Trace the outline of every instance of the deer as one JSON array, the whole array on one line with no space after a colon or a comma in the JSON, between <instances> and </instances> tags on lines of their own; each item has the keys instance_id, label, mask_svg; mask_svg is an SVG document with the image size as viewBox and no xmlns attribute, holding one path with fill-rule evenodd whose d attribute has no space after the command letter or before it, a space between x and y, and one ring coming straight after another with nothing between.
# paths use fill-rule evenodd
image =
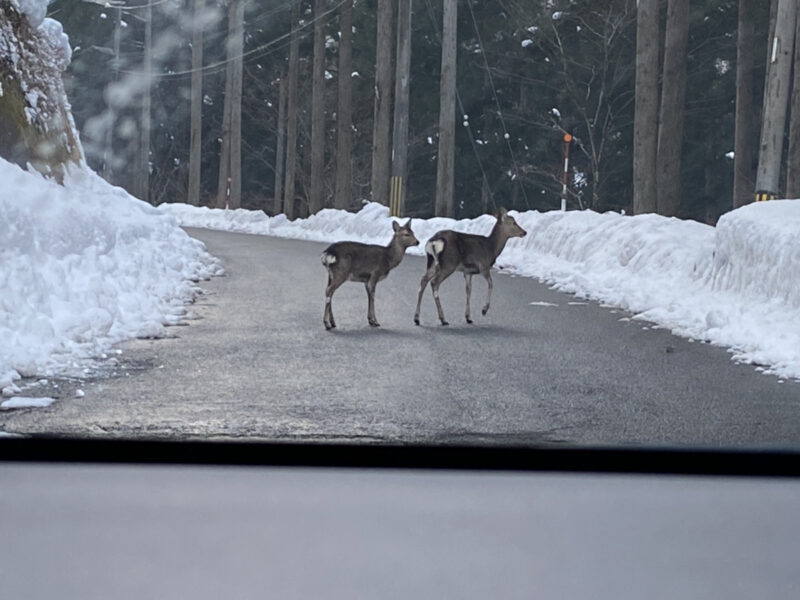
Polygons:
<instances>
[{"instance_id":1,"label":"deer","mask_svg":"<svg viewBox=\"0 0 800 600\"><path fill-rule=\"evenodd\" d=\"M468 324L473 324L470 313L470 299L473 274L481 274L486 279L488 286L487 300L481 311L484 317L489 310L493 286L491 275L491 268L503 250L508 240L513 237L523 237L527 234L508 213L503 207L495 214L497 221L489 235L484 236L447 230L438 231L426 242L427 268L421 280L414 319L415 325L420 325L420 309L423 293L429 281L442 327L449 324L445 318L440 301L438 291L442 282L457 270L463 272L466 286L466 304L465 317Z\"/></svg>"},{"instance_id":2,"label":"deer","mask_svg":"<svg viewBox=\"0 0 800 600\"><path fill-rule=\"evenodd\" d=\"M345 241L332 244L321 254L321 260L328 273L328 280L325 292L325 306L323 320L326 331L336 327L332 309L332 295L345 281L364 282L368 298L367 320L371 327L380 327L375 315L374 296L377 283L386 278L391 270L400 264L408 247L420 245L411 228L411 218L403 226L393 221L394 235L389 244L384 246Z\"/></svg>"}]
</instances>

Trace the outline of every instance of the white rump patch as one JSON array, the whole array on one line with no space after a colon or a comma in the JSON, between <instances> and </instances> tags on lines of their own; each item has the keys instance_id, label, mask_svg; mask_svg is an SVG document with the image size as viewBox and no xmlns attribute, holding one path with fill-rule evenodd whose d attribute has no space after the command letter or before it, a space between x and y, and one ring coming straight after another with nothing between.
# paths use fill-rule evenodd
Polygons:
<instances>
[{"instance_id":1,"label":"white rump patch","mask_svg":"<svg viewBox=\"0 0 800 600\"><path fill-rule=\"evenodd\" d=\"M438 239L436 240L430 240L427 242L425 247L426 253L430 254L434 259L434 263L438 266L439 262L438 257L442 252L444 248L445 244L443 240Z\"/></svg>"},{"instance_id":2,"label":"white rump patch","mask_svg":"<svg viewBox=\"0 0 800 600\"><path fill-rule=\"evenodd\" d=\"M321 255L321 260L323 265L328 266L336 263L337 259L334 255L323 252Z\"/></svg>"}]
</instances>

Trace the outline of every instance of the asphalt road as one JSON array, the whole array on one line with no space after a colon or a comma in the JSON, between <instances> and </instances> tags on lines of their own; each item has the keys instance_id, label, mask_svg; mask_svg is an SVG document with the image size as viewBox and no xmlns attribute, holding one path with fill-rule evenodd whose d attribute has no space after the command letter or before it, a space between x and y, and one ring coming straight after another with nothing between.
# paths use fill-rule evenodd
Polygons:
<instances>
[{"instance_id":1,"label":"asphalt road","mask_svg":"<svg viewBox=\"0 0 800 600\"><path fill-rule=\"evenodd\" d=\"M376 313L382 328L369 328L366 319L366 295L363 284L346 283L335 294L333 304L338 329L327 333L322 324L325 272L318 258L326 244L190 229L225 265L227 275L201 284L205 292L193 308L200 318L170 329L175 337L126 343L116 365L86 381L50 381L27 391L31 395L51 395L58 400L48 408L0 411L0 431L33 434L191 438L247 438L371 442L486 443L559 443L748 446L800 446L800 384L761 374L751 366L733 363L725 349L676 337L618 311L551 290L535 280L496 273L492 308L484 318L480 313L486 290L483 279L473 280L473 326L463 322L464 282L457 273L443 284L440 293L450 327L439 327L430 291L425 294L419 328L412 322L418 284L424 268L423 258L408 256L376 290ZM77 387L86 394L75 398Z\"/></svg>"}]
</instances>

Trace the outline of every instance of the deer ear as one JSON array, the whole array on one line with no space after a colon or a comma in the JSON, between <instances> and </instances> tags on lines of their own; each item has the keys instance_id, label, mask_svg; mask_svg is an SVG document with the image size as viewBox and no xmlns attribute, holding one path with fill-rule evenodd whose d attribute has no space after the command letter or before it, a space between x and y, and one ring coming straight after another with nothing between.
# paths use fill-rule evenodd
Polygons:
<instances>
[{"instance_id":1,"label":"deer ear","mask_svg":"<svg viewBox=\"0 0 800 600\"><path fill-rule=\"evenodd\" d=\"M410 229L411 224L412 220L410 217L404 226L405 227Z\"/></svg>"},{"instance_id":2,"label":"deer ear","mask_svg":"<svg viewBox=\"0 0 800 600\"><path fill-rule=\"evenodd\" d=\"M392 224L394 232L396 232L400 229L400 225L395 221L392 221Z\"/></svg>"},{"instance_id":3,"label":"deer ear","mask_svg":"<svg viewBox=\"0 0 800 600\"><path fill-rule=\"evenodd\" d=\"M498 210L498 212L499 218L503 218L507 216L507 211L504 207L500 207Z\"/></svg>"}]
</instances>

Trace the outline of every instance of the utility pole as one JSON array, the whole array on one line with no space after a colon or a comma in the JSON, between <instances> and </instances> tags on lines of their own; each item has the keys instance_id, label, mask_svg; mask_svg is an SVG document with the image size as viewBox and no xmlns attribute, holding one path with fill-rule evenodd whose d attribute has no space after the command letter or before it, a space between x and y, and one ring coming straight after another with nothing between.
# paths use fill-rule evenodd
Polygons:
<instances>
[{"instance_id":1,"label":"utility pole","mask_svg":"<svg viewBox=\"0 0 800 600\"><path fill-rule=\"evenodd\" d=\"M791 72L797 8L796 0L779 0L774 35L768 46L769 58L764 97L764 117L762 126L759 159L756 181L756 200L767 200L777 198L780 192L780 176L791 82L790 76Z\"/></svg>"},{"instance_id":2,"label":"utility pole","mask_svg":"<svg viewBox=\"0 0 800 600\"><path fill-rule=\"evenodd\" d=\"M395 82L395 96L392 145L392 161L390 199L390 211L392 216L402 216L405 212L405 201L407 165L409 111L409 95L411 42L410 38L411 24L411 0L398 0L397 51Z\"/></svg>"},{"instance_id":3,"label":"utility pole","mask_svg":"<svg viewBox=\"0 0 800 600\"><path fill-rule=\"evenodd\" d=\"M437 165L437 181L435 207L435 216L454 217L453 181L454 177L455 102L457 32L457 0L444 0L440 94L439 133Z\"/></svg>"}]
</instances>

